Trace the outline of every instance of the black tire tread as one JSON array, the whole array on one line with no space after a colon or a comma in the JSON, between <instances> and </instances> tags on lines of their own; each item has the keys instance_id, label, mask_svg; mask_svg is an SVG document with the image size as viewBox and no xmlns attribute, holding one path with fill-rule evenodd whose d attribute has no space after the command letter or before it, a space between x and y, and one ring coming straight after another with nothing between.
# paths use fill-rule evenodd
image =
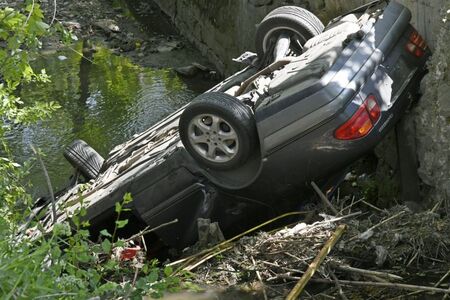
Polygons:
<instances>
[{"instance_id":1,"label":"black tire tread","mask_svg":"<svg viewBox=\"0 0 450 300\"><path fill-rule=\"evenodd\" d=\"M79 170L84 177L88 180L97 178L100 172L100 170L104 161L103 157L99 154L91 147L85 142L81 140L76 140L66 148L63 154L66 159L70 162L73 167Z\"/></svg>"},{"instance_id":2,"label":"black tire tread","mask_svg":"<svg viewBox=\"0 0 450 300\"><path fill-rule=\"evenodd\" d=\"M297 18L301 19L309 24L314 30L312 33L315 35L322 33L324 29L323 23L311 12L303 8L296 6L282 6L270 12L264 19L272 17L276 15L291 15Z\"/></svg>"},{"instance_id":3,"label":"black tire tread","mask_svg":"<svg viewBox=\"0 0 450 300\"><path fill-rule=\"evenodd\" d=\"M324 27L322 23L314 14L303 8L295 6L282 6L272 11L263 19L258 27L255 38L257 54L261 57L264 55L264 50L263 40L273 23L287 24L296 29L300 26L307 39L315 36L319 34L323 31Z\"/></svg>"}]
</instances>

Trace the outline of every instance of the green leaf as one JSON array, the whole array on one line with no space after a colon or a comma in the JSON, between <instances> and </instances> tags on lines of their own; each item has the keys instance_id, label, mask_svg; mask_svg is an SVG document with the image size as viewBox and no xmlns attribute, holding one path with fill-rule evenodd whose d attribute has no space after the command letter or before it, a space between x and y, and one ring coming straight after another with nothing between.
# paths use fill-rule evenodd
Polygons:
<instances>
[{"instance_id":1,"label":"green leaf","mask_svg":"<svg viewBox=\"0 0 450 300\"><path fill-rule=\"evenodd\" d=\"M105 239L101 244L102 248L105 253L109 253L111 250L111 246L112 246L111 242L107 239Z\"/></svg>"},{"instance_id":2,"label":"green leaf","mask_svg":"<svg viewBox=\"0 0 450 300\"><path fill-rule=\"evenodd\" d=\"M133 199L132 198L131 193L125 193L124 197L123 198L123 203L126 204L131 203Z\"/></svg>"},{"instance_id":3,"label":"green leaf","mask_svg":"<svg viewBox=\"0 0 450 300\"><path fill-rule=\"evenodd\" d=\"M173 274L173 268L169 266L166 266L164 269L164 274L167 278L168 277Z\"/></svg>"},{"instance_id":4,"label":"green leaf","mask_svg":"<svg viewBox=\"0 0 450 300\"><path fill-rule=\"evenodd\" d=\"M153 269L152 269L150 273L147 277L147 282L149 283L153 283L157 281L159 277L158 271L159 270L155 268Z\"/></svg>"},{"instance_id":5,"label":"green leaf","mask_svg":"<svg viewBox=\"0 0 450 300\"><path fill-rule=\"evenodd\" d=\"M126 242L123 240L118 240L115 242L115 246L118 247L124 247L126 246Z\"/></svg>"},{"instance_id":6,"label":"green leaf","mask_svg":"<svg viewBox=\"0 0 450 300\"><path fill-rule=\"evenodd\" d=\"M122 207L121 203L117 202L115 204L115 211L116 213L120 213L122 211Z\"/></svg>"},{"instance_id":7,"label":"green leaf","mask_svg":"<svg viewBox=\"0 0 450 300\"><path fill-rule=\"evenodd\" d=\"M105 229L104 229L100 231L100 234L103 236L112 238L111 237L113 236Z\"/></svg>"},{"instance_id":8,"label":"green leaf","mask_svg":"<svg viewBox=\"0 0 450 300\"><path fill-rule=\"evenodd\" d=\"M82 207L79 212L79 215L82 217L86 216L87 212L86 208L84 207Z\"/></svg>"},{"instance_id":9,"label":"green leaf","mask_svg":"<svg viewBox=\"0 0 450 300\"><path fill-rule=\"evenodd\" d=\"M118 229L125 227L128 223L128 219L124 220L118 220L115 222Z\"/></svg>"}]
</instances>

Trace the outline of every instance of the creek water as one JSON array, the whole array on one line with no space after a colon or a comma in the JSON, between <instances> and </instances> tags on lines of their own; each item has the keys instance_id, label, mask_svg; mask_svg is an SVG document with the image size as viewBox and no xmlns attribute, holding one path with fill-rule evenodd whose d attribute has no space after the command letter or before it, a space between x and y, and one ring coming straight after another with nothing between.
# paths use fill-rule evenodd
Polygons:
<instances>
[{"instance_id":1,"label":"creek water","mask_svg":"<svg viewBox=\"0 0 450 300\"><path fill-rule=\"evenodd\" d=\"M63 149L75 139L83 139L105 157L114 146L124 142L188 102L205 89L205 83L200 81L198 85L187 84L170 68L152 68L136 65L127 57L116 55L106 48L98 46L83 50L83 41L70 48L40 57L34 64L36 69L45 68L51 79L51 83L23 86L19 94L25 103L40 101L45 102L54 101L62 107L47 119L31 126L17 126L8 138L14 154L19 162L25 162L34 156L30 146L33 145L41 150L44 155L43 159L55 190L63 188L73 173L73 169L63 156ZM34 197L47 194L46 182L39 164L35 162L31 166L28 178L32 185L31 191ZM84 53L83 57L78 53Z\"/></svg>"}]
</instances>

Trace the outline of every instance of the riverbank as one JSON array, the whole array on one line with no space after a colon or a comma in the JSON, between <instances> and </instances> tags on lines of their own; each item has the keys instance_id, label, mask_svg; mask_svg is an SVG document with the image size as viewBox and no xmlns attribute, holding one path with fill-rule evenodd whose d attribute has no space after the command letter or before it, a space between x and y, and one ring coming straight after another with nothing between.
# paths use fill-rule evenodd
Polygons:
<instances>
[{"instance_id":1,"label":"riverbank","mask_svg":"<svg viewBox=\"0 0 450 300\"><path fill-rule=\"evenodd\" d=\"M93 1L81 0L76 2L70 1L57 1L55 21L62 25L66 30L73 33L77 40L88 40L94 43L101 43L117 54L123 55L132 59L134 63L145 67L160 68L174 68L186 66L192 62L196 62L212 70L212 66L207 59L200 54L177 30L166 16L162 14L156 6L146 1L121 1L97 0ZM55 10L52 1L45 1L41 5L50 24ZM44 49L59 49L65 46L50 38L44 45Z\"/></svg>"}]
</instances>

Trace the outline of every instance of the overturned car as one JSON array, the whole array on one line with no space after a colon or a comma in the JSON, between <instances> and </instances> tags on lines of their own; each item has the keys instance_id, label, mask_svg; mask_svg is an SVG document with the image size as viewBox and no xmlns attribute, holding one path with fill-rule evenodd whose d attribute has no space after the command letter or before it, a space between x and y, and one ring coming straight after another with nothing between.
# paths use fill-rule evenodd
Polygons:
<instances>
[{"instance_id":1,"label":"overturned car","mask_svg":"<svg viewBox=\"0 0 450 300\"><path fill-rule=\"evenodd\" d=\"M375 1L335 19L326 27L311 12L299 7L287 6L278 8L267 15L258 26L256 37L257 54L247 53L238 60L248 64L243 70L226 79L182 108L131 140L113 149L105 160L82 141L75 141L65 152L65 156L86 180L87 184L76 182L57 195L57 221L63 221L83 203L87 206L86 219L90 221L93 234L114 221L114 207L128 191L134 199L130 206L135 223L154 227L177 218L178 222L155 231L169 247L182 248L195 242L197 238L197 218L216 220L226 235L234 234L255 223L298 207L299 203L287 201L294 196L300 196L311 180L319 182L336 173L374 147L393 127L417 96L419 83L424 74L426 61L430 53L424 40L409 23L411 15L408 9L395 2ZM49 206L50 199L42 199L36 203L36 213ZM43 220L51 231L52 218L50 211Z\"/></svg>"}]
</instances>

